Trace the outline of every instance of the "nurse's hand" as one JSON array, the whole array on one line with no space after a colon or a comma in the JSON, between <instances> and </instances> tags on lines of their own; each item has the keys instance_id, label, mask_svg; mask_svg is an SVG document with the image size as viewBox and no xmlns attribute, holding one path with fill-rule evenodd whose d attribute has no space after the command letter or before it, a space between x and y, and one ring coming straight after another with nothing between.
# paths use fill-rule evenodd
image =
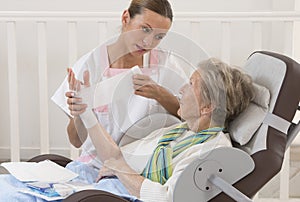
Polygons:
<instances>
[{"instance_id":1,"label":"nurse's hand","mask_svg":"<svg viewBox=\"0 0 300 202\"><path fill-rule=\"evenodd\" d=\"M137 95L139 95L147 98L154 99L161 105L171 114L175 116L178 116L177 112L179 108L179 103L177 98L167 89L159 85L155 82L148 76L146 75L137 74L133 76L133 82L136 96Z\"/></svg>"},{"instance_id":2,"label":"nurse's hand","mask_svg":"<svg viewBox=\"0 0 300 202\"><path fill-rule=\"evenodd\" d=\"M136 96L137 95L139 95L148 98L155 99L157 100L161 95L161 89L162 87L152 80L149 76L140 74L135 74L133 77L133 83Z\"/></svg>"}]
</instances>

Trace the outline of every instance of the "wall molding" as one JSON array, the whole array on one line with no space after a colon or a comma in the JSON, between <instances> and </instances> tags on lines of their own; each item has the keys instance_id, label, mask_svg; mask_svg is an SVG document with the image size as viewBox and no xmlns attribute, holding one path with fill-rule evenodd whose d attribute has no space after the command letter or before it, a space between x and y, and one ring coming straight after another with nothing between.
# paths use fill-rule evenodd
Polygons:
<instances>
[{"instance_id":1,"label":"wall molding","mask_svg":"<svg viewBox=\"0 0 300 202\"><path fill-rule=\"evenodd\" d=\"M120 16L120 12L77 12L69 11L65 12L59 11L0 11L0 20L9 21L33 21L52 21L57 19L69 21L96 21L119 20ZM194 21L192 20L203 21L242 21L246 20L249 21L258 21L262 20L267 21L279 20L281 21L300 20L300 11L287 11L283 12L174 12L174 20Z\"/></svg>"},{"instance_id":2,"label":"wall molding","mask_svg":"<svg viewBox=\"0 0 300 202\"><path fill-rule=\"evenodd\" d=\"M40 154L40 148L36 147L21 147L20 150L20 158L23 160L27 160L31 158ZM70 147L63 147L59 148L51 147L50 150L49 154L57 154L70 158ZM10 148L6 147L0 147L0 161L10 161L10 159L8 158L10 155Z\"/></svg>"}]
</instances>

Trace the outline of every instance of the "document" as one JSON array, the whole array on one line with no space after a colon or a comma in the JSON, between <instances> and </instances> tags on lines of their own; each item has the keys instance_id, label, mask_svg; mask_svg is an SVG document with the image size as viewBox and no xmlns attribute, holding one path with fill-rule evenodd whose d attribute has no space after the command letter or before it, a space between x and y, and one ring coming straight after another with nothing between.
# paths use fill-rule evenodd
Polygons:
<instances>
[{"instance_id":1,"label":"document","mask_svg":"<svg viewBox=\"0 0 300 202\"><path fill-rule=\"evenodd\" d=\"M45 182L66 182L71 180L79 176L75 173L49 160L45 160L37 163L35 162L10 162L2 163L1 165L9 171L14 177L23 182L30 182L34 181Z\"/></svg>"},{"instance_id":2,"label":"document","mask_svg":"<svg viewBox=\"0 0 300 202\"><path fill-rule=\"evenodd\" d=\"M30 189L19 189L19 192L26 193L24 194L29 194L43 199L47 201L52 201L61 200L67 198L64 196L58 196L60 195L54 196L48 196L34 191Z\"/></svg>"},{"instance_id":3,"label":"document","mask_svg":"<svg viewBox=\"0 0 300 202\"><path fill-rule=\"evenodd\" d=\"M28 194L44 199L48 201L53 201L57 200L64 199L73 193L84 190L90 189L94 189L93 185L91 184L87 184L83 182L79 182L69 181L71 182L59 183L48 183L40 182L24 183L26 184L28 188L25 188L19 189L19 193L20 192Z\"/></svg>"},{"instance_id":4,"label":"document","mask_svg":"<svg viewBox=\"0 0 300 202\"><path fill-rule=\"evenodd\" d=\"M113 101L124 100L129 100L132 95L133 97L134 93L134 92L132 80L132 76L135 74L143 74L138 66L134 66L128 71L117 75L108 79L102 81L96 85L94 98L93 103L93 108L97 108L97 107L106 105L112 103Z\"/></svg>"}]
</instances>

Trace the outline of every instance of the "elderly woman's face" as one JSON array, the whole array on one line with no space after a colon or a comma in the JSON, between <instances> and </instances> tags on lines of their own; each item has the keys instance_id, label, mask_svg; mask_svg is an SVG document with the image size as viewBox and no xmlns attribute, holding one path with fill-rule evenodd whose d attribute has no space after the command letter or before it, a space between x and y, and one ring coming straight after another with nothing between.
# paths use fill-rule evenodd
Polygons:
<instances>
[{"instance_id":1,"label":"elderly woman's face","mask_svg":"<svg viewBox=\"0 0 300 202\"><path fill-rule=\"evenodd\" d=\"M201 84L200 79L201 79L200 75L198 71L195 71L191 76L189 84L184 85L181 89L180 92L182 95L182 97L180 101L180 107L178 111L178 115L183 119L189 121L187 120L191 120L196 119L200 117L200 112L202 100L200 96L200 86Z\"/></svg>"},{"instance_id":2,"label":"elderly woman's face","mask_svg":"<svg viewBox=\"0 0 300 202\"><path fill-rule=\"evenodd\" d=\"M125 43L129 52L134 55L142 55L149 51L158 45L164 37L168 31L171 25L171 21L170 19L152 11L145 8L144 13L135 15L134 18L130 18L128 10L123 13L123 30L122 34Z\"/></svg>"}]
</instances>

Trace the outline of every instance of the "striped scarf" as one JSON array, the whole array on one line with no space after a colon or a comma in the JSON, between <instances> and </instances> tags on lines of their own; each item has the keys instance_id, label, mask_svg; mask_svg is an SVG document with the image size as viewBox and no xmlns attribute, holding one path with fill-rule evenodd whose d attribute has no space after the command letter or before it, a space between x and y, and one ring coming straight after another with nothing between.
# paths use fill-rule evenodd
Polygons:
<instances>
[{"instance_id":1,"label":"striped scarf","mask_svg":"<svg viewBox=\"0 0 300 202\"><path fill-rule=\"evenodd\" d=\"M155 182L159 182L160 184L164 184L172 174L173 171L172 160L174 158L179 154L193 145L200 144L215 136L219 132L224 129L220 127L215 127L204 130L187 137L180 141L172 148L169 145L171 141L176 140L180 136L189 129L186 123L179 125L175 128L171 130L160 138L157 146L154 151L145 168L141 175Z\"/></svg>"}]
</instances>

